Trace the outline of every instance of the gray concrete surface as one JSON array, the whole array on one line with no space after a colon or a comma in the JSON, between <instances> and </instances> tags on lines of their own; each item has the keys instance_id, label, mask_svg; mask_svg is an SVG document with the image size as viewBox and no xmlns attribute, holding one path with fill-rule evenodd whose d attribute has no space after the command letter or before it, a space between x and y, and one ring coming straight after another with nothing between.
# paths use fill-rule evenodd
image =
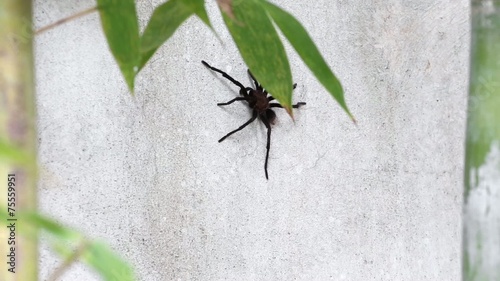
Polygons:
<instances>
[{"instance_id":1,"label":"gray concrete surface","mask_svg":"<svg viewBox=\"0 0 500 281\"><path fill-rule=\"evenodd\" d=\"M266 136L264 126L256 122L219 145L216 140L249 118L249 111L240 103L221 109L215 104L236 96L235 88L202 66L200 60L206 60L242 81L247 81L246 68L223 24L214 1L206 1L209 16L224 45L198 19L190 18L159 51L138 78L136 96L131 97L107 47L96 13L36 36L36 58L41 172L40 183L40 207L46 213L94 238L105 240L134 266L140 280L460 280L461 200L469 42L469 1L434 0L392 1L284 1L275 1L294 15L305 25L326 59L343 83L347 102L358 121L358 127L353 124L316 80L291 48L287 47L297 89L293 100L307 102L307 106L296 111L295 123L281 111L273 131L269 168L270 180L265 180L263 169ZM94 5L93 1L37 1L35 5L35 27L41 27ZM59 263L44 243L41 254L41 279L46 278ZM61 280L98 280L92 271L78 263ZM142 26L160 1L137 1Z\"/></svg>"}]
</instances>

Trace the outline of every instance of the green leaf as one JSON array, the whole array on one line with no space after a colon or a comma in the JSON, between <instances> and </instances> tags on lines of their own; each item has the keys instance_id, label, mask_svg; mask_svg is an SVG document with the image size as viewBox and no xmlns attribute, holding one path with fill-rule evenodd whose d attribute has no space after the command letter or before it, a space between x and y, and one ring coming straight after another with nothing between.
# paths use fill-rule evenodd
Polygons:
<instances>
[{"instance_id":1,"label":"green leaf","mask_svg":"<svg viewBox=\"0 0 500 281\"><path fill-rule=\"evenodd\" d=\"M25 220L37 228L45 231L60 240L75 241L80 240L83 236L77 232L69 229L52 220L41 215L36 213L27 213L25 214L21 214L22 219Z\"/></svg>"},{"instance_id":2,"label":"green leaf","mask_svg":"<svg viewBox=\"0 0 500 281\"><path fill-rule=\"evenodd\" d=\"M274 21L305 63L317 78L346 112L353 121L355 121L345 102L342 87L339 81L330 69L312 40L303 26L291 15L273 4L266 1L262 1L266 10Z\"/></svg>"},{"instance_id":3,"label":"green leaf","mask_svg":"<svg viewBox=\"0 0 500 281\"><path fill-rule=\"evenodd\" d=\"M82 257L83 262L84 262L90 266L100 274L105 280L112 281L129 281L135 280L133 272L131 268L128 264L115 254L111 250L108 246L103 243L99 242L93 242L87 246L85 251L83 252Z\"/></svg>"},{"instance_id":4,"label":"green leaf","mask_svg":"<svg viewBox=\"0 0 500 281\"><path fill-rule=\"evenodd\" d=\"M190 8L207 26L213 30L213 29L209 20L207 12L206 12L204 0L184 0L184 3L190 7Z\"/></svg>"},{"instance_id":5,"label":"green leaf","mask_svg":"<svg viewBox=\"0 0 500 281\"><path fill-rule=\"evenodd\" d=\"M289 63L282 43L270 19L260 3L254 0L246 0L231 4L235 19L234 20L228 15L221 10L226 24L245 62L260 84L275 98L284 106L291 116L292 92L292 78Z\"/></svg>"},{"instance_id":6,"label":"green leaf","mask_svg":"<svg viewBox=\"0 0 500 281\"><path fill-rule=\"evenodd\" d=\"M139 28L134 0L97 0L101 23L111 51L117 62L131 92L133 93L134 89L134 80L140 60L139 45L140 47Z\"/></svg>"},{"instance_id":7,"label":"green leaf","mask_svg":"<svg viewBox=\"0 0 500 281\"><path fill-rule=\"evenodd\" d=\"M189 17L196 12L203 14L200 10L199 6L202 1L198 0L191 0L187 1L181 0L171 0L157 7L154 11L149 21L141 38L141 44L140 48L141 54L141 61L139 67L139 71L143 67L160 46L171 37L179 26ZM208 15L206 19L208 22Z\"/></svg>"}]
</instances>

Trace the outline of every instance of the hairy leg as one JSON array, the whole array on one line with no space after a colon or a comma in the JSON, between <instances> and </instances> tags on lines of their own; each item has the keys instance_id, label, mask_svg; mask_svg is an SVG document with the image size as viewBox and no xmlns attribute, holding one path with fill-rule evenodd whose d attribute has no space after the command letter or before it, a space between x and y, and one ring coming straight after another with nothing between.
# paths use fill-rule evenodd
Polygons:
<instances>
[{"instance_id":1,"label":"hairy leg","mask_svg":"<svg viewBox=\"0 0 500 281\"><path fill-rule=\"evenodd\" d=\"M262 122L263 122L267 129L267 140L266 151L265 166L264 164L265 171L265 175L267 180L269 179L268 176L267 165L268 167L268 161L270 148L271 134L271 126L269 122L266 117L262 118L261 117Z\"/></svg>"},{"instance_id":2,"label":"hairy leg","mask_svg":"<svg viewBox=\"0 0 500 281\"><path fill-rule=\"evenodd\" d=\"M275 100L275 98L271 96L269 96L268 98L268 102L269 101ZM294 83L293 85L293 89L295 89L297 87L297 83Z\"/></svg>"},{"instance_id":3,"label":"hairy leg","mask_svg":"<svg viewBox=\"0 0 500 281\"><path fill-rule=\"evenodd\" d=\"M201 62L207 67L212 70L217 72L223 75L223 77L224 77L231 81L231 82L239 87L240 87L240 94L245 95L246 95L246 89L241 83L230 76L226 73L221 70L211 66L206 62L202 60Z\"/></svg>"},{"instance_id":4,"label":"hairy leg","mask_svg":"<svg viewBox=\"0 0 500 281\"><path fill-rule=\"evenodd\" d=\"M249 69L247 71L249 75L253 81L256 89L258 90L262 90L263 89L261 85L258 82Z\"/></svg>"},{"instance_id":5,"label":"hairy leg","mask_svg":"<svg viewBox=\"0 0 500 281\"><path fill-rule=\"evenodd\" d=\"M218 106L221 106L228 105L236 101L244 101L247 99L244 97L239 97L235 98L227 102L223 103L217 103Z\"/></svg>"},{"instance_id":6,"label":"hairy leg","mask_svg":"<svg viewBox=\"0 0 500 281\"><path fill-rule=\"evenodd\" d=\"M237 129L232 131L223 137L218 141L219 143L223 141L228 137L233 134L241 130L251 123L256 119L258 115L257 112L254 111L253 114L253 116L246 122L238 128Z\"/></svg>"},{"instance_id":7,"label":"hairy leg","mask_svg":"<svg viewBox=\"0 0 500 281\"><path fill-rule=\"evenodd\" d=\"M300 108L298 107L302 106L307 104L304 102L299 102L296 104L291 106L294 108ZM273 103L272 103L268 106L272 107L283 108L283 106L279 104Z\"/></svg>"}]
</instances>

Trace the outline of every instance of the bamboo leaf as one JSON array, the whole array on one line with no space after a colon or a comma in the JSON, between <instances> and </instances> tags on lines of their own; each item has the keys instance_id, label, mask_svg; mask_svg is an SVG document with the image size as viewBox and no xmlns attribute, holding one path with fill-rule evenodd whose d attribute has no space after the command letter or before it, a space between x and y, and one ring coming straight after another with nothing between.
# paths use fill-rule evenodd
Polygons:
<instances>
[{"instance_id":1,"label":"bamboo leaf","mask_svg":"<svg viewBox=\"0 0 500 281\"><path fill-rule=\"evenodd\" d=\"M205 10L204 0L185 0L184 3L189 6L193 12L194 13L213 31L214 31L213 27L211 26L206 9Z\"/></svg>"},{"instance_id":2,"label":"bamboo leaf","mask_svg":"<svg viewBox=\"0 0 500 281\"><path fill-rule=\"evenodd\" d=\"M143 67L160 46L171 37L180 25L189 17L194 14L195 14L207 25L211 28L211 26L205 9L203 0L170 0L156 8L151 17L141 38L141 61L139 67L139 71Z\"/></svg>"},{"instance_id":3,"label":"bamboo leaf","mask_svg":"<svg viewBox=\"0 0 500 281\"><path fill-rule=\"evenodd\" d=\"M90 266L100 274L105 280L110 281L114 281L118 280L123 281L130 281L135 280L133 272L130 266L123 260L112 251L106 244L99 242L91 242L86 248L82 255L82 260Z\"/></svg>"},{"instance_id":4,"label":"bamboo leaf","mask_svg":"<svg viewBox=\"0 0 500 281\"><path fill-rule=\"evenodd\" d=\"M77 232L61 225L53 220L43 216L36 213L27 213L25 214L21 214L21 217L32 225L41 230L45 231L59 240L72 241L80 240L83 236Z\"/></svg>"},{"instance_id":5,"label":"bamboo leaf","mask_svg":"<svg viewBox=\"0 0 500 281\"><path fill-rule=\"evenodd\" d=\"M236 3L232 3L232 9L235 19L233 19L221 9L226 24L246 64L257 79L271 95L279 101L287 110L291 116L292 92L292 78L289 63L282 43L270 19L260 3L253 0L247 0Z\"/></svg>"},{"instance_id":6,"label":"bamboo leaf","mask_svg":"<svg viewBox=\"0 0 500 281\"><path fill-rule=\"evenodd\" d=\"M345 102L342 87L339 81L330 69L316 46L303 26L290 14L278 7L266 1L262 1L266 10L279 28L294 48L305 63L316 77L329 92L332 96L346 112L353 121L355 121Z\"/></svg>"},{"instance_id":7,"label":"bamboo leaf","mask_svg":"<svg viewBox=\"0 0 500 281\"><path fill-rule=\"evenodd\" d=\"M135 5L134 0L97 0L101 23L111 51L116 60L130 90L133 94L134 88L134 80L140 59L139 46L140 46L139 29Z\"/></svg>"}]
</instances>

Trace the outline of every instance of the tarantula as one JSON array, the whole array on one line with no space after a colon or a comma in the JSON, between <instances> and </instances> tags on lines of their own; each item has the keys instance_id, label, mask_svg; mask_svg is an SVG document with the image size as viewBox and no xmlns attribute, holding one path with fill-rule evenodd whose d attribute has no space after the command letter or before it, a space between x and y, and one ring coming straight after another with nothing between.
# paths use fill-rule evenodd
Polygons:
<instances>
[{"instance_id":1,"label":"tarantula","mask_svg":"<svg viewBox=\"0 0 500 281\"><path fill-rule=\"evenodd\" d=\"M236 101L246 101L252 110L252 117L246 122L238 128L228 133L218 141L219 143L223 141L231 135L241 130L254 121L258 117L267 128L267 140L265 164L264 166L266 179L268 179L268 173L267 169L270 146L271 132L271 124L273 124L276 117L275 112L270 108L283 108L279 103L271 103L274 99L257 81L250 71L249 69L247 74L249 74L254 83L255 89L250 87L245 87L239 82L221 70L211 66L207 62L203 61L201 62L210 69L219 73L236 85L240 88L239 92L241 96L224 103L218 103L217 106L223 106L228 105ZM299 102L291 107L297 108L307 104L304 102ZM294 84L292 89L296 89L296 84Z\"/></svg>"}]
</instances>

